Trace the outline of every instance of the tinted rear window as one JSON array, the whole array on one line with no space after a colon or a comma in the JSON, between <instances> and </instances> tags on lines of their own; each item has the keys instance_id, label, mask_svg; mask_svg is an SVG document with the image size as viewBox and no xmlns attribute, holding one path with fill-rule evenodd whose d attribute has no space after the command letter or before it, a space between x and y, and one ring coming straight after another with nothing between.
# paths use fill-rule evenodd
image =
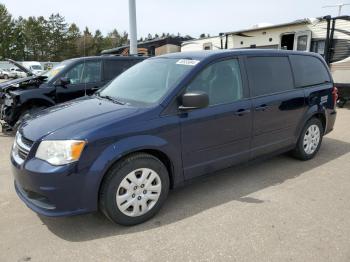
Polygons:
<instances>
[{"instance_id":1,"label":"tinted rear window","mask_svg":"<svg viewBox=\"0 0 350 262\"><path fill-rule=\"evenodd\" d=\"M249 82L251 91L253 97L281 92L293 89L294 87L293 79L290 65L288 57L248 57L247 62L247 66L249 78Z\"/></svg>"},{"instance_id":2,"label":"tinted rear window","mask_svg":"<svg viewBox=\"0 0 350 262\"><path fill-rule=\"evenodd\" d=\"M104 63L104 79L108 81L113 79L132 66L136 64L141 61L135 60L105 60Z\"/></svg>"},{"instance_id":3,"label":"tinted rear window","mask_svg":"<svg viewBox=\"0 0 350 262\"><path fill-rule=\"evenodd\" d=\"M291 55L291 61L295 77L296 87L303 87L321 84L327 82L331 80L327 70L325 66L321 61L321 60L315 57L310 56L296 55Z\"/></svg>"}]
</instances>

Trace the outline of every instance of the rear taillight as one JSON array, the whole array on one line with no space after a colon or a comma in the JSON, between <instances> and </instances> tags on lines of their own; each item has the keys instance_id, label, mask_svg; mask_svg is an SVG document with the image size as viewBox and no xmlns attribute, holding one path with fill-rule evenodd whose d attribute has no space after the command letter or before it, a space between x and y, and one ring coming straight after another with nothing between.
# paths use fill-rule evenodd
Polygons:
<instances>
[{"instance_id":1,"label":"rear taillight","mask_svg":"<svg viewBox=\"0 0 350 262\"><path fill-rule=\"evenodd\" d=\"M334 106L336 106L338 98L338 89L335 87L333 87L332 95L333 97Z\"/></svg>"}]
</instances>

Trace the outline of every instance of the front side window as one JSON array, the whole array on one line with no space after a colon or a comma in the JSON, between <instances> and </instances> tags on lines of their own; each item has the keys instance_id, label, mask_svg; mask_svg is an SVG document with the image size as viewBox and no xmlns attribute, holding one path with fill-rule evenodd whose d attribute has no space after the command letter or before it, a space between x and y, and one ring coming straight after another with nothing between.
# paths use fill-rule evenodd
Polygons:
<instances>
[{"instance_id":1,"label":"front side window","mask_svg":"<svg viewBox=\"0 0 350 262\"><path fill-rule=\"evenodd\" d=\"M202 71L197 75L187 88L187 91L202 91L207 93L209 97L209 104L210 106L229 103L242 99L242 82L240 70L239 63L237 59L231 59L229 60L221 61L208 66Z\"/></svg>"},{"instance_id":2,"label":"front side window","mask_svg":"<svg viewBox=\"0 0 350 262\"><path fill-rule=\"evenodd\" d=\"M249 82L251 93L253 97L277 93L285 91L292 90L294 87L293 79L291 69L288 57L248 57L247 62L247 66L249 78Z\"/></svg>"},{"instance_id":3,"label":"front side window","mask_svg":"<svg viewBox=\"0 0 350 262\"><path fill-rule=\"evenodd\" d=\"M82 84L99 82L101 79L101 62L99 61L88 61L90 62L81 63L77 65L76 65L65 74L65 77L69 78L72 85L73 84Z\"/></svg>"},{"instance_id":4,"label":"front side window","mask_svg":"<svg viewBox=\"0 0 350 262\"><path fill-rule=\"evenodd\" d=\"M154 58L152 59L148 59L132 67L124 72L116 78L105 88L98 94L101 96L108 96L127 103L136 103L141 106L144 105L150 105L159 102L171 88L173 88L199 61L182 59L164 58Z\"/></svg>"}]
</instances>

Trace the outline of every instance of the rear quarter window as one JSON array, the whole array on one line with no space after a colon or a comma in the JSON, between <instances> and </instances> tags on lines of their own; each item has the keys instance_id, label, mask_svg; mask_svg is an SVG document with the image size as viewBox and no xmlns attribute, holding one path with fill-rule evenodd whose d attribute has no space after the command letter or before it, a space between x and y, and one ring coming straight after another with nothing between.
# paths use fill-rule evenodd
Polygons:
<instances>
[{"instance_id":1,"label":"rear quarter window","mask_svg":"<svg viewBox=\"0 0 350 262\"><path fill-rule=\"evenodd\" d=\"M265 95L282 92L294 89L294 85L292 73L288 57L247 57L247 65L249 80L249 85L251 90L251 94L253 97Z\"/></svg>"},{"instance_id":2,"label":"rear quarter window","mask_svg":"<svg viewBox=\"0 0 350 262\"><path fill-rule=\"evenodd\" d=\"M132 66L138 63L140 61L134 60L105 60L104 63L104 79L108 81L113 79L128 69Z\"/></svg>"},{"instance_id":3,"label":"rear quarter window","mask_svg":"<svg viewBox=\"0 0 350 262\"><path fill-rule=\"evenodd\" d=\"M316 57L311 56L299 55L292 55L290 57L293 70L295 78L296 87L300 88L310 86L322 84L331 81L328 71L326 67L322 61Z\"/></svg>"}]
</instances>

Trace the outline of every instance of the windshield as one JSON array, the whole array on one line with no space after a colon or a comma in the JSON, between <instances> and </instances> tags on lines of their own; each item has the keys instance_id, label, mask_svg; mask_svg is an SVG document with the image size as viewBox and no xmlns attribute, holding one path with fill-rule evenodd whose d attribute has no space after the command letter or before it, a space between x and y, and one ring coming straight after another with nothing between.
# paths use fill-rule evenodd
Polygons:
<instances>
[{"instance_id":1,"label":"windshield","mask_svg":"<svg viewBox=\"0 0 350 262\"><path fill-rule=\"evenodd\" d=\"M39 65L32 65L31 68L33 70L42 70L42 67Z\"/></svg>"},{"instance_id":2,"label":"windshield","mask_svg":"<svg viewBox=\"0 0 350 262\"><path fill-rule=\"evenodd\" d=\"M156 59L148 59L132 67L113 80L110 84L99 93L100 96L111 97L119 101L129 103L135 103L147 105L153 104L159 102L160 100L167 92L170 89L183 78L185 74L193 68L193 66L183 63L181 63L181 59L158 58Z\"/></svg>"},{"instance_id":3,"label":"windshield","mask_svg":"<svg viewBox=\"0 0 350 262\"><path fill-rule=\"evenodd\" d=\"M55 66L50 70L42 74L41 76L48 77L45 80L45 82L47 82L51 80L61 71L69 64L69 61L63 61Z\"/></svg>"}]
</instances>

